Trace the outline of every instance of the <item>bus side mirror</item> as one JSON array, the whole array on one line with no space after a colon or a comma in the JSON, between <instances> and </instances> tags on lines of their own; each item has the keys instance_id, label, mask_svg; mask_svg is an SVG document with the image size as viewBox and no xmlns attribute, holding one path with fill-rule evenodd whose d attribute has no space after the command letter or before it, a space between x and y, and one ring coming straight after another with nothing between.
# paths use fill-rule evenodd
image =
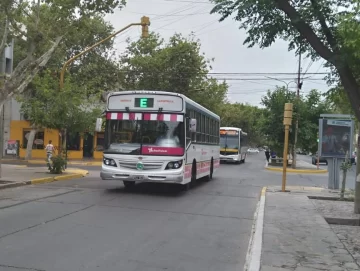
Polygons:
<instances>
[{"instance_id":1,"label":"bus side mirror","mask_svg":"<svg viewBox=\"0 0 360 271\"><path fill-rule=\"evenodd\" d=\"M196 119L190 119L189 128L190 132L196 132L197 123Z\"/></svg>"},{"instance_id":2,"label":"bus side mirror","mask_svg":"<svg viewBox=\"0 0 360 271\"><path fill-rule=\"evenodd\" d=\"M102 118L97 118L96 120L95 131L97 132L101 132L102 130L102 122L103 122Z\"/></svg>"}]
</instances>

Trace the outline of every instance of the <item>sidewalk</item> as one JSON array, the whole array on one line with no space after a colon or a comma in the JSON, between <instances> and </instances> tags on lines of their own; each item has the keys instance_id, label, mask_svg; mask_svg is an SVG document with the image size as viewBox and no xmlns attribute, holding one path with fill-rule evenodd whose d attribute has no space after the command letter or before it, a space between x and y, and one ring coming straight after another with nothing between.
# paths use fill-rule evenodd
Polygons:
<instances>
[{"instance_id":1,"label":"sidewalk","mask_svg":"<svg viewBox=\"0 0 360 271\"><path fill-rule=\"evenodd\" d=\"M317 167L317 166L307 162L301 160L297 160L296 163L296 169L292 169L291 167L287 167L287 172L290 173L327 173L328 171L320 166L318 170ZM277 166L279 167L273 166L269 166L267 162L265 168L268 170L282 172L283 168L282 166ZM288 161L291 162L291 160Z\"/></svg>"},{"instance_id":2,"label":"sidewalk","mask_svg":"<svg viewBox=\"0 0 360 271\"><path fill-rule=\"evenodd\" d=\"M3 158L2 160L1 158L1 163L5 164L18 165L42 165L46 166L46 162L45 159L35 159L27 160L16 158ZM88 159L90 160L70 160L68 161L68 165L88 166L95 166L99 167L103 164L101 160Z\"/></svg>"},{"instance_id":3,"label":"sidewalk","mask_svg":"<svg viewBox=\"0 0 360 271\"><path fill-rule=\"evenodd\" d=\"M256 227L254 237L259 229L263 232L260 248L256 246L258 240L254 240L250 255L253 262L259 259L261 268L254 268L254 263L246 270L276 271L317 271L321 270L338 271L349 271L360 270L360 215L353 214L353 202L314 199L319 197L323 199L331 197L338 199L339 195L337 191L332 191L322 188L308 187L286 187L291 192L278 192L281 187L273 187L267 189L263 196L263 219L262 228ZM356 225L355 221L359 222L358 226L348 226L351 224ZM336 225L327 223L335 223L348 225ZM260 251L260 255L256 255L256 251ZM262 217L260 212L257 217Z\"/></svg>"},{"instance_id":4,"label":"sidewalk","mask_svg":"<svg viewBox=\"0 0 360 271\"><path fill-rule=\"evenodd\" d=\"M88 174L87 170L78 169L74 168L67 168L63 174L50 174L47 167L31 167L12 165L7 165L3 164L1 167L2 172L0 180L0 189L20 186L24 185L45 183L49 182L74 179L84 177Z\"/></svg>"}]
</instances>

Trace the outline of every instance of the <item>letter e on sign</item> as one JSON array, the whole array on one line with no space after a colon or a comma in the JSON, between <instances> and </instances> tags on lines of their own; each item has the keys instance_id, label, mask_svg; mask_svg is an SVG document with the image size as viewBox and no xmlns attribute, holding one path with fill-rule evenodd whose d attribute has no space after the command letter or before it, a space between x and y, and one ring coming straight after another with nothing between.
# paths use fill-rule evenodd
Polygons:
<instances>
[{"instance_id":1,"label":"letter e on sign","mask_svg":"<svg viewBox=\"0 0 360 271\"><path fill-rule=\"evenodd\" d=\"M143 108L147 108L147 99L145 98L141 98L140 101L140 107Z\"/></svg>"}]
</instances>

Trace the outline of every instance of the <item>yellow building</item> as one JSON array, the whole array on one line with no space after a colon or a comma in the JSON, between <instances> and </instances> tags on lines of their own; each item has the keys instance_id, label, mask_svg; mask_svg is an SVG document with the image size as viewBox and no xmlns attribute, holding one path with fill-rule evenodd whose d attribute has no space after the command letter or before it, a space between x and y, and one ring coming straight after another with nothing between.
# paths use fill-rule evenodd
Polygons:
<instances>
[{"instance_id":1,"label":"yellow building","mask_svg":"<svg viewBox=\"0 0 360 271\"><path fill-rule=\"evenodd\" d=\"M102 153L104 141L104 132L95 132L93 133L86 133L82 136L79 134L67 138L68 154L68 158L73 160L92 159L102 159ZM50 139L56 150L58 150L61 141L59 131L46 128L38 131L35 137L33 145L32 154L32 159L45 159L46 155L44 148ZM18 140L20 143L20 147L19 154L20 158L24 158L26 153L27 143L27 139L31 130L30 123L25 120L11 120L10 125L10 131L9 140Z\"/></svg>"}]
</instances>

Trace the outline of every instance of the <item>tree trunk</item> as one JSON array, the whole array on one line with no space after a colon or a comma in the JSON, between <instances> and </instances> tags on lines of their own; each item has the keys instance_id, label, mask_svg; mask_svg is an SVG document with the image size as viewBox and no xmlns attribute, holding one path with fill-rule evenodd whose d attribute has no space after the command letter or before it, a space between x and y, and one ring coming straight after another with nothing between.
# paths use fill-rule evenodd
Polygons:
<instances>
[{"instance_id":1,"label":"tree trunk","mask_svg":"<svg viewBox=\"0 0 360 271\"><path fill-rule=\"evenodd\" d=\"M37 130L32 127L32 130L30 131L29 138L28 138L26 151L25 160L30 160L32 157L32 150L33 144Z\"/></svg>"},{"instance_id":2,"label":"tree trunk","mask_svg":"<svg viewBox=\"0 0 360 271\"><path fill-rule=\"evenodd\" d=\"M357 147L357 156L356 171L355 190L354 209L354 213L359 214L360 214L360 162L359 164L360 152L359 147ZM357 146L359 146L359 140L357 140ZM360 134L360 129L359 130L359 136ZM360 128L360 123L359 122L359 126Z\"/></svg>"},{"instance_id":3,"label":"tree trunk","mask_svg":"<svg viewBox=\"0 0 360 271\"><path fill-rule=\"evenodd\" d=\"M343 200L344 198L345 188L346 184L347 170L344 169L343 172L342 185L340 195L340 199ZM345 160L346 162L348 161L346 160Z\"/></svg>"}]
</instances>

